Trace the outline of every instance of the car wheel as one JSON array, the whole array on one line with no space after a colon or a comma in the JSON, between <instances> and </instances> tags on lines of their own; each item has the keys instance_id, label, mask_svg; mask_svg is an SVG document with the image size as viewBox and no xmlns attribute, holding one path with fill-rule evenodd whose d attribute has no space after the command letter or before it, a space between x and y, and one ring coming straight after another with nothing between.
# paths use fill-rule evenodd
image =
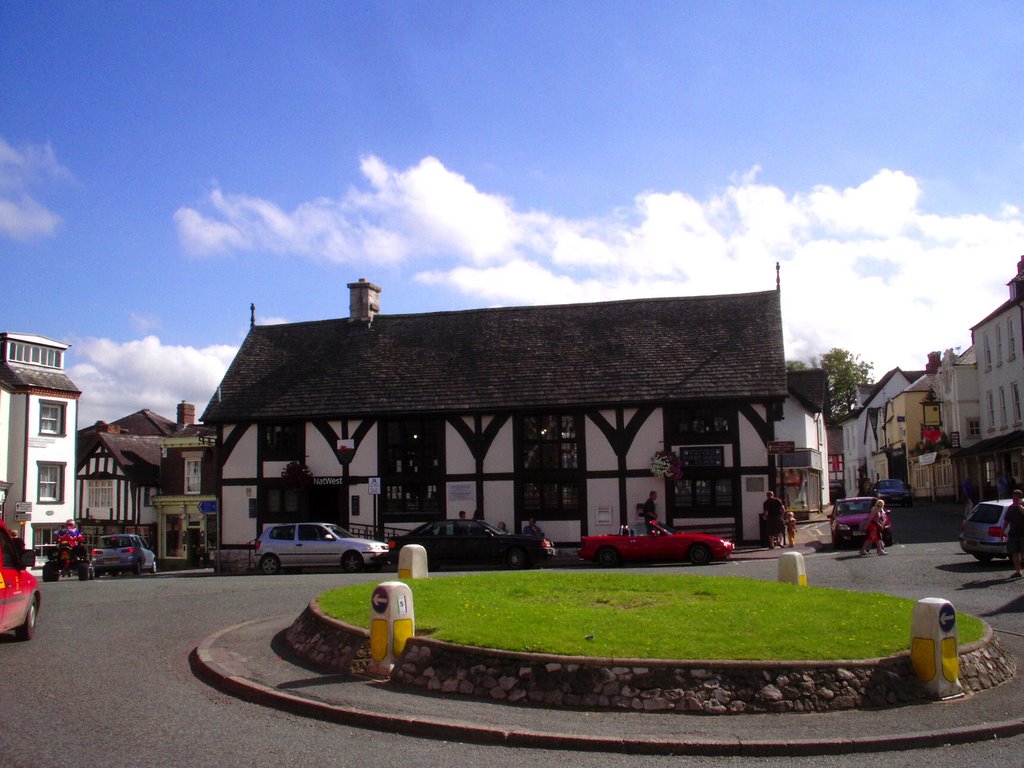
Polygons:
<instances>
[{"instance_id":1,"label":"car wheel","mask_svg":"<svg viewBox=\"0 0 1024 768\"><path fill-rule=\"evenodd\" d=\"M43 582L53 582L58 581L60 576L59 571L59 567L50 561L43 566L42 572Z\"/></svg>"},{"instance_id":2,"label":"car wheel","mask_svg":"<svg viewBox=\"0 0 1024 768\"><path fill-rule=\"evenodd\" d=\"M282 569L280 560L277 556L270 554L263 556L259 562L259 568L261 572L267 575L275 575L280 573Z\"/></svg>"},{"instance_id":3,"label":"car wheel","mask_svg":"<svg viewBox=\"0 0 1024 768\"><path fill-rule=\"evenodd\" d=\"M341 559L341 567L344 572L349 573L354 573L362 571L364 565L362 556L358 552L350 550L344 553Z\"/></svg>"},{"instance_id":4,"label":"car wheel","mask_svg":"<svg viewBox=\"0 0 1024 768\"><path fill-rule=\"evenodd\" d=\"M842 547L842 542L837 538L833 536L831 541L833 550L840 550Z\"/></svg>"},{"instance_id":5,"label":"car wheel","mask_svg":"<svg viewBox=\"0 0 1024 768\"><path fill-rule=\"evenodd\" d=\"M596 554L596 562L602 566L607 567L614 567L620 565L621 559L618 551L613 547L602 547Z\"/></svg>"},{"instance_id":6,"label":"car wheel","mask_svg":"<svg viewBox=\"0 0 1024 768\"><path fill-rule=\"evenodd\" d=\"M134 565L133 569L134 575L141 575L143 568L142 560L137 560Z\"/></svg>"},{"instance_id":7,"label":"car wheel","mask_svg":"<svg viewBox=\"0 0 1024 768\"><path fill-rule=\"evenodd\" d=\"M15 629L15 636L18 641L28 641L32 639L34 635L39 602L38 597L33 597L30 603L24 622Z\"/></svg>"},{"instance_id":8,"label":"car wheel","mask_svg":"<svg viewBox=\"0 0 1024 768\"><path fill-rule=\"evenodd\" d=\"M973 557L980 562L985 563L992 562L994 555L987 553L972 553Z\"/></svg>"},{"instance_id":9,"label":"car wheel","mask_svg":"<svg viewBox=\"0 0 1024 768\"><path fill-rule=\"evenodd\" d=\"M505 561L508 566L513 569L524 569L527 565L527 560L525 552L521 549L513 548L506 553Z\"/></svg>"},{"instance_id":10,"label":"car wheel","mask_svg":"<svg viewBox=\"0 0 1024 768\"><path fill-rule=\"evenodd\" d=\"M706 565L713 559L713 553L709 547L703 544L694 544L690 549L688 553L687 558L692 565Z\"/></svg>"}]
</instances>

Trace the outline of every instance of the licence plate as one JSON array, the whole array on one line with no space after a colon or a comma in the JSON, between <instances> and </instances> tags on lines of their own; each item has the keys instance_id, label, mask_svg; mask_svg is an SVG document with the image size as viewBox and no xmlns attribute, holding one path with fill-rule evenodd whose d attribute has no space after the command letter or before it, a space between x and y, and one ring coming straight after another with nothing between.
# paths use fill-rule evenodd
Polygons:
<instances>
[{"instance_id":1,"label":"licence plate","mask_svg":"<svg viewBox=\"0 0 1024 768\"><path fill-rule=\"evenodd\" d=\"M978 541L967 539L963 541L966 548L973 548L978 546Z\"/></svg>"}]
</instances>

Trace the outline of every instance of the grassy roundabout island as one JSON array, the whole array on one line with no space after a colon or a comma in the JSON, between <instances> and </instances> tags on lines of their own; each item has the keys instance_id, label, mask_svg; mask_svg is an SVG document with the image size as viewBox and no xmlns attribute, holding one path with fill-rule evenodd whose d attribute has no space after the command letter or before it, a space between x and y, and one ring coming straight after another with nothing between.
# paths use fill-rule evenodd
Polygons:
<instances>
[{"instance_id":1,"label":"grassy roundabout island","mask_svg":"<svg viewBox=\"0 0 1024 768\"><path fill-rule=\"evenodd\" d=\"M498 572L411 580L417 635L457 644L519 652L612 658L749 660L753 661L866 659L890 656L909 649L913 600L887 595L753 580L738 577L578 572L568 573L536 572ZM369 627L371 595L375 582L327 591L319 597L320 609L329 616L358 627ZM959 642L964 645L982 638L986 628L981 620L961 613L958 617Z\"/></svg>"}]
</instances>

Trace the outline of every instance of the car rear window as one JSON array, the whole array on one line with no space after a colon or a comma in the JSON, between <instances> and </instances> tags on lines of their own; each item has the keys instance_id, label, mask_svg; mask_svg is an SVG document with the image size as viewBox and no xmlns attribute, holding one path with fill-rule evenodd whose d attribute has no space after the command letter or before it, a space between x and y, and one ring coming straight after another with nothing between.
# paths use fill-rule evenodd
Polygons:
<instances>
[{"instance_id":1,"label":"car rear window","mask_svg":"<svg viewBox=\"0 0 1024 768\"><path fill-rule=\"evenodd\" d=\"M132 545L132 543L130 539L124 537L114 536L110 536L101 538L101 548L112 548L114 549L128 547Z\"/></svg>"},{"instance_id":2,"label":"car rear window","mask_svg":"<svg viewBox=\"0 0 1024 768\"><path fill-rule=\"evenodd\" d=\"M999 521L1003 513L1004 508L997 504L981 503L975 507L969 515L968 520L972 522L984 524L994 524Z\"/></svg>"}]
</instances>

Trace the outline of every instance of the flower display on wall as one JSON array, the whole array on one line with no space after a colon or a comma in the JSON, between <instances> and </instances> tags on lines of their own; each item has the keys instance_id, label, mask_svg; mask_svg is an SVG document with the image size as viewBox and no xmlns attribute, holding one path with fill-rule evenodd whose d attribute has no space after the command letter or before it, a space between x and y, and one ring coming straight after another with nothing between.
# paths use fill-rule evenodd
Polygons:
<instances>
[{"instance_id":1,"label":"flower display on wall","mask_svg":"<svg viewBox=\"0 0 1024 768\"><path fill-rule=\"evenodd\" d=\"M677 455L668 451L657 451L651 459L650 469L653 476L658 477L670 478L677 481L683 478L683 463L681 458Z\"/></svg>"},{"instance_id":2,"label":"flower display on wall","mask_svg":"<svg viewBox=\"0 0 1024 768\"><path fill-rule=\"evenodd\" d=\"M311 484L313 480L313 476L309 469L304 463L297 461L293 461L286 465L281 474L286 489L291 490L299 490Z\"/></svg>"}]
</instances>

